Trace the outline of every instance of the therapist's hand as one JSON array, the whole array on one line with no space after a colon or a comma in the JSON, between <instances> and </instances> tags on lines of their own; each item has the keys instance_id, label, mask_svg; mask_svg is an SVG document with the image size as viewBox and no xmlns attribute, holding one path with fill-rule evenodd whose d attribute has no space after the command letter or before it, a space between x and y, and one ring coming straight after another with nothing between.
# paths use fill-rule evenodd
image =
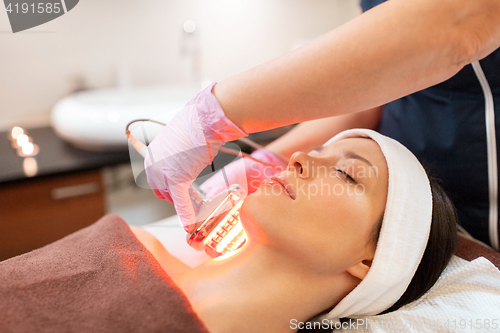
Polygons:
<instances>
[{"instance_id":1,"label":"therapist's hand","mask_svg":"<svg viewBox=\"0 0 500 333\"><path fill-rule=\"evenodd\" d=\"M248 158L243 158L244 164L244 170L238 160L227 165L224 169L229 185L238 184L243 186L247 183L248 187L248 194L255 192L258 188L261 182L286 169L287 163L269 151L264 149L258 149L251 154L252 157L265 162L276 165L276 167L264 165ZM200 185L200 189L204 192L207 198L210 199L228 187L221 170L219 172Z\"/></svg>"},{"instance_id":2,"label":"therapist's hand","mask_svg":"<svg viewBox=\"0 0 500 333\"><path fill-rule=\"evenodd\" d=\"M209 165L217 154L220 146L229 141L235 140L247 135L229 120L225 115L219 103L211 91L215 83L213 83L188 102L163 129L151 143L148 148L145 160L145 169L148 183L157 197L167 200L175 205L176 210L186 231L194 230L195 215L188 192L190 185L204 168Z\"/></svg>"}]
</instances>

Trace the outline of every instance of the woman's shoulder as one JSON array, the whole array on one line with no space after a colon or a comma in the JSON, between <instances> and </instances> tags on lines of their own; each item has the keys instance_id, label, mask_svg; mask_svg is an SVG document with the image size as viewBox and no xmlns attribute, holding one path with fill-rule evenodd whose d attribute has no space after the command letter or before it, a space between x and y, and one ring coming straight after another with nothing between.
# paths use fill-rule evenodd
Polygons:
<instances>
[{"instance_id":1,"label":"woman's shoulder","mask_svg":"<svg viewBox=\"0 0 500 333\"><path fill-rule=\"evenodd\" d=\"M167 251L160 241L154 236L150 233L142 228L134 226L130 226L130 228L133 233L146 249L152 254L162 267L169 276L174 276L178 274L183 273L191 268L185 264Z\"/></svg>"}]
</instances>

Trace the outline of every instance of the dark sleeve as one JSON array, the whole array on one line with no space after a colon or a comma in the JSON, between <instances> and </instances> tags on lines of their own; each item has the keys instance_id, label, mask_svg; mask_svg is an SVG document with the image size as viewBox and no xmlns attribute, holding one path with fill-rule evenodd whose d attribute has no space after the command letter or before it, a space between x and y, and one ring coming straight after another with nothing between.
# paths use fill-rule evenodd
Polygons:
<instances>
[{"instance_id":1,"label":"dark sleeve","mask_svg":"<svg viewBox=\"0 0 500 333\"><path fill-rule=\"evenodd\" d=\"M208 332L194 312L188 301L155 259L134 236L125 222L117 215L107 215L92 225L44 247L28 253L0 262L0 332L175 332Z\"/></svg>"},{"instance_id":2,"label":"dark sleeve","mask_svg":"<svg viewBox=\"0 0 500 333\"><path fill-rule=\"evenodd\" d=\"M361 7L363 11L364 12L386 1L387 0L361 0Z\"/></svg>"}]
</instances>

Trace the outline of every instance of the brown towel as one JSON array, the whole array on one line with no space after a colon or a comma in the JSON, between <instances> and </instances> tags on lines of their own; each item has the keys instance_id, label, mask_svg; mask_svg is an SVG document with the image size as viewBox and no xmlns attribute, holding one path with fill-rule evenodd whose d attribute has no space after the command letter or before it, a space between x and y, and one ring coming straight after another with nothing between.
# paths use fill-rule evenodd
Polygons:
<instances>
[{"instance_id":1,"label":"brown towel","mask_svg":"<svg viewBox=\"0 0 500 333\"><path fill-rule=\"evenodd\" d=\"M40 249L0 262L0 332L167 332L171 333L184 332L208 332L192 309L188 301L155 259L134 236L127 225L118 215L107 215L92 225Z\"/></svg>"},{"instance_id":2,"label":"brown towel","mask_svg":"<svg viewBox=\"0 0 500 333\"><path fill-rule=\"evenodd\" d=\"M498 268L500 269L500 253L493 250L471 240L459 235L458 238L457 248L456 255L461 258L466 260L471 261L479 257L484 257L494 264Z\"/></svg>"}]
</instances>

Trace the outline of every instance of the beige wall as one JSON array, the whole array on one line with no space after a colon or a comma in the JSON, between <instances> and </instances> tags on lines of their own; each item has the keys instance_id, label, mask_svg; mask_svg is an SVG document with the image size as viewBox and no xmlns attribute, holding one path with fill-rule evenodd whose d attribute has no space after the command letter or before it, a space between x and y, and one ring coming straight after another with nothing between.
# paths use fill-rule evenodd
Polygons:
<instances>
[{"instance_id":1,"label":"beige wall","mask_svg":"<svg viewBox=\"0 0 500 333\"><path fill-rule=\"evenodd\" d=\"M189 18L197 23L197 32L201 47L201 73L203 79L220 80L275 57L288 51L297 43L309 40L330 30L354 17L357 13L358 0L149 0L143 1L121 0L82 0L73 10L55 20L23 32L12 34L5 10L0 9L0 130L18 124L26 126L39 126L48 124L50 110L56 101L72 91L77 85L78 78L82 78L87 88L111 87L116 84L117 68L128 74L133 85L171 84L186 82L190 62L180 53L182 23Z\"/></svg>"}]
</instances>

